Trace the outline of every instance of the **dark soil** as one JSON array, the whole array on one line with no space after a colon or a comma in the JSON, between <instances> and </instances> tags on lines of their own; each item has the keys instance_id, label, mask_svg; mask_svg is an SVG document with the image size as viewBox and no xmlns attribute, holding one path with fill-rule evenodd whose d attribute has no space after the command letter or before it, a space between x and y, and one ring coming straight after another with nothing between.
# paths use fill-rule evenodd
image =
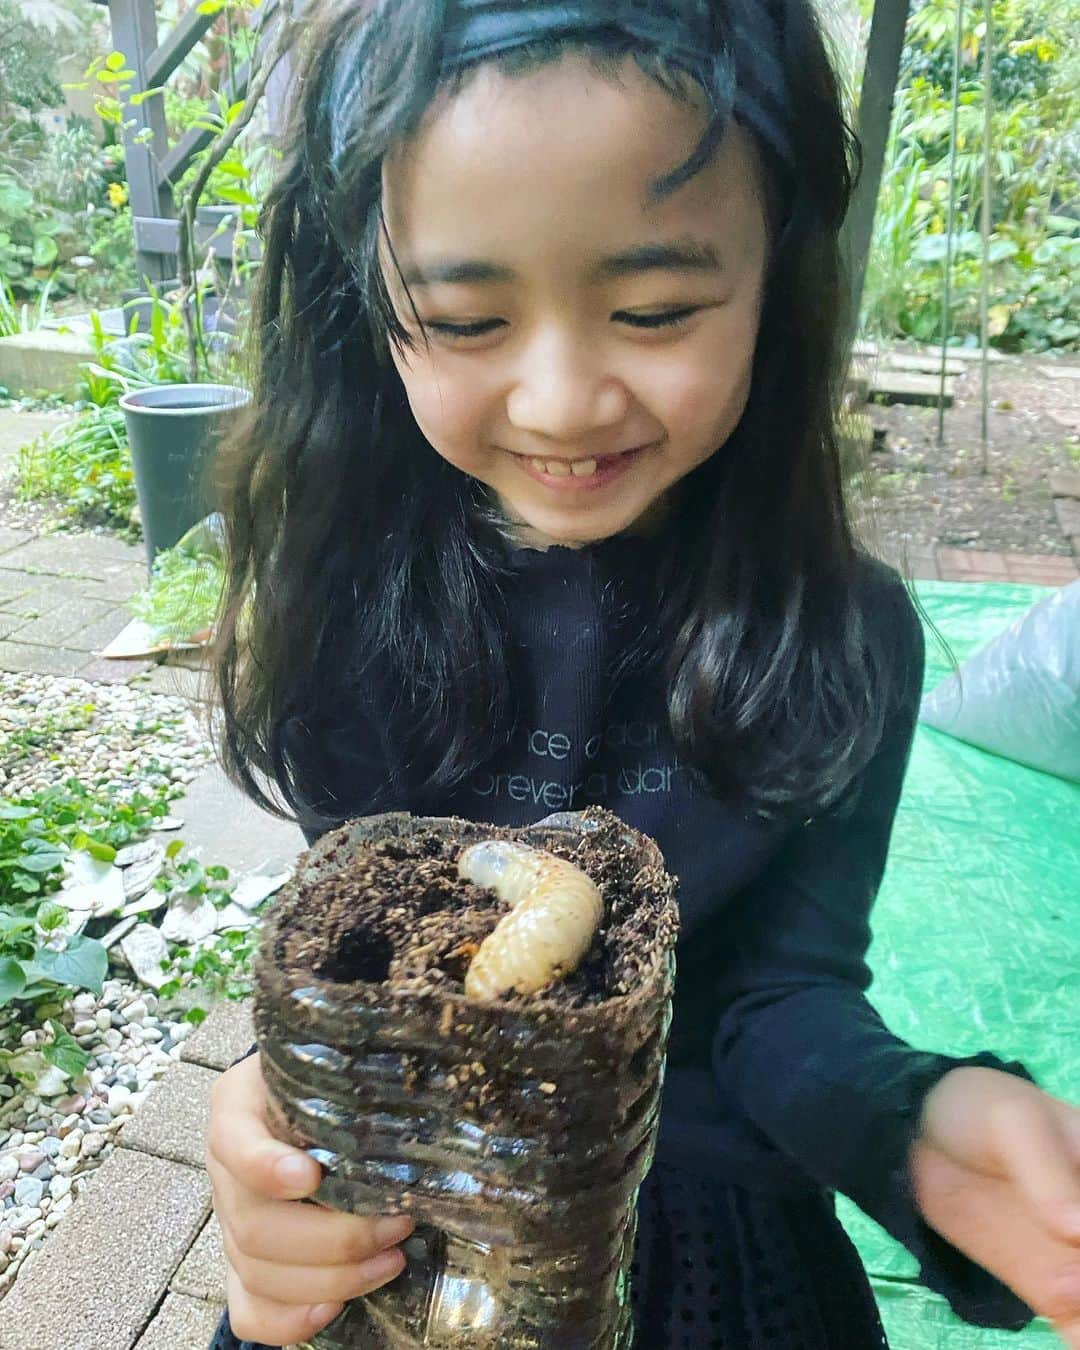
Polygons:
<instances>
[{"instance_id":1,"label":"dark soil","mask_svg":"<svg viewBox=\"0 0 1080 1350\"><path fill-rule=\"evenodd\" d=\"M852 499L865 540L889 560L929 552L935 545L1038 554L1072 554L1072 543L1061 531L1052 507L1049 474L1080 468L1080 359L1029 355L1007 358L990 366L989 442L985 461L981 436L981 397L979 365L973 361L955 381L956 402L945 414L945 445L937 446L937 408L902 405L869 407L868 411L874 427L885 433L885 449L872 455L863 493L856 484Z\"/></svg>"},{"instance_id":2,"label":"dark soil","mask_svg":"<svg viewBox=\"0 0 1080 1350\"><path fill-rule=\"evenodd\" d=\"M425 831L410 838L390 838L346 857L340 871L308 888L292 906L282 931L282 967L344 984L359 981L415 992L463 993L463 980L473 954L509 908L494 893L461 880L456 869L463 840ZM578 865L597 885L604 903L604 918L582 966L525 1001L518 996L504 1001L521 1003L539 1000L565 1008L585 1008L635 990L656 959L658 937L667 921L670 881L659 868L654 879L641 874L640 855L627 845L624 826L605 814L599 828L576 841L552 843L551 850ZM490 838L512 838L516 832L491 828Z\"/></svg>"}]
</instances>

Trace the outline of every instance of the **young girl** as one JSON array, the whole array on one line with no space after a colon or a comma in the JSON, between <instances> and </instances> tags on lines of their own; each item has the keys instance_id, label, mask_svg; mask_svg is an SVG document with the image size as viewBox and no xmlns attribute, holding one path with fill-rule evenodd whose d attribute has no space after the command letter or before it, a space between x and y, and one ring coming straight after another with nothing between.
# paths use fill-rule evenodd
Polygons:
<instances>
[{"instance_id":1,"label":"young girl","mask_svg":"<svg viewBox=\"0 0 1080 1350\"><path fill-rule=\"evenodd\" d=\"M524 0L334 0L306 31L293 139L266 212L253 418L238 446L227 609L217 658L228 768L270 809L274 787L311 839L351 816L395 808L516 825L601 803L658 840L680 884L682 938L659 1147L642 1196L632 1298L642 1350L866 1350L886 1344L867 1278L833 1211L842 1190L918 1256L924 1281L971 1322L1017 1328L1042 1311L1080 1348L1080 1112L1039 1092L1018 1064L917 1052L889 1033L866 999L868 926L915 722L922 667L920 626L899 578L855 549L842 498L834 431L843 293L836 240L848 201L851 142L810 0L645 0L545 5ZM214 1095L208 1157L227 1255L229 1310L215 1347L301 1341L403 1269L407 1219L367 1220L300 1203L319 1183L317 1162L269 1136L257 1055L221 1076Z\"/></svg>"}]
</instances>

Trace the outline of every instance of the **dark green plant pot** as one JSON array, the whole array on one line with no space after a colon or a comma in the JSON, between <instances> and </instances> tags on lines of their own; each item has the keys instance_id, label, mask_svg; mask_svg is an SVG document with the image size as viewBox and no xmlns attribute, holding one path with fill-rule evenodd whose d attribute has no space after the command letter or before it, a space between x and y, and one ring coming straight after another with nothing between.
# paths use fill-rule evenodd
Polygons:
<instances>
[{"instance_id":1,"label":"dark green plant pot","mask_svg":"<svg viewBox=\"0 0 1080 1350\"><path fill-rule=\"evenodd\" d=\"M249 392L234 386L211 384L169 384L128 393L119 400L125 416L131 448L135 482L149 567L158 552L173 546L188 529L219 507L213 475L214 456L223 429L250 399Z\"/></svg>"}]
</instances>

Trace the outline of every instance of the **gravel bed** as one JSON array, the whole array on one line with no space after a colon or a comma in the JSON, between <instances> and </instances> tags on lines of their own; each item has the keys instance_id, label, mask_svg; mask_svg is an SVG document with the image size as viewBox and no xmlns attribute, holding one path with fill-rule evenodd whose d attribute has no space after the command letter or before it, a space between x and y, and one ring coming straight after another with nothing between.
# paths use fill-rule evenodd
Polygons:
<instances>
[{"instance_id":1,"label":"gravel bed","mask_svg":"<svg viewBox=\"0 0 1080 1350\"><path fill-rule=\"evenodd\" d=\"M71 1079L52 1066L40 1068L28 1083L0 1075L0 1299L7 1292L21 1267L38 1251L79 1192L83 1180L112 1150L116 1133L180 1053L182 1042L193 1028L177 1007L165 1009L153 992L130 980L108 979L101 994L71 993L57 1018L91 1057L82 1075ZM126 801L138 790L161 788L175 798L213 757L206 731L184 700L127 687L22 673L0 673L0 797L15 798L77 778L86 786ZM31 1052L53 1039L46 1029L24 1029L10 1009L0 1010L0 1047Z\"/></svg>"},{"instance_id":2,"label":"gravel bed","mask_svg":"<svg viewBox=\"0 0 1080 1350\"><path fill-rule=\"evenodd\" d=\"M183 1042L193 1029L192 1022L171 1019L152 992L116 979L105 981L101 997L82 992L66 1000L60 1020L91 1057L82 1076L65 1080L56 1070L47 1069L30 1085L0 1084L0 1299L8 1291L22 1267L36 1254L77 1196L87 1175L99 1166L115 1147L115 1135L174 1061L179 1060ZM31 1050L51 1038L41 1029L22 1032L21 1045Z\"/></svg>"},{"instance_id":3,"label":"gravel bed","mask_svg":"<svg viewBox=\"0 0 1080 1350\"><path fill-rule=\"evenodd\" d=\"M0 672L0 796L15 797L62 783L69 777L78 776L85 784L127 797L140 788L174 785L178 794L214 756L206 733L184 699L142 691L124 684L104 685L73 678Z\"/></svg>"}]
</instances>

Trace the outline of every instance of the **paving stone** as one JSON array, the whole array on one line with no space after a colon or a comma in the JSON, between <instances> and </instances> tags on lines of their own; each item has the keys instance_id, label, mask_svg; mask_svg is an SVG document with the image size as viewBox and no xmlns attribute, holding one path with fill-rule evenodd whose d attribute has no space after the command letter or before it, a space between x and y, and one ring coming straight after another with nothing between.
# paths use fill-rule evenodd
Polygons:
<instances>
[{"instance_id":1,"label":"paving stone","mask_svg":"<svg viewBox=\"0 0 1080 1350\"><path fill-rule=\"evenodd\" d=\"M273 871L289 869L306 846L299 826L263 811L228 779L217 762L207 765L187 787L185 798L174 807L173 814L185 819L184 840L190 847L201 849L204 856L238 874L266 867Z\"/></svg>"},{"instance_id":2,"label":"paving stone","mask_svg":"<svg viewBox=\"0 0 1080 1350\"><path fill-rule=\"evenodd\" d=\"M41 614L39 618L23 622L11 639L19 642L48 645L65 645L74 650L88 651L92 649L83 642L76 640L76 635L114 610L111 602L90 600L77 596L70 596L60 604L48 606Z\"/></svg>"},{"instance_id":3,"label":"paving stone","mask_svg":"<svg viewBox=\"0 0 1080 1350\"><path fill-rule=\"evenodd\" d=\"M205 1158L205 1139L209 1116L209 1096L217 1073L196 1063L180 1063L173 1066L145 1101L131 1121L120 1131L119 1140L121 1146L193 1166L202 1166Z\"/></svg>"},{"instance_id":4,"label":"paving stone","mask_svg":"<svg viewBox=\"0 0 1080 1350\"><path fill-rule=\"evenodd\" d=\"M936 553L937 562L943 579L961 579L966 575L980 579L1008 579L1008 569L1004 557L1001 553L983 550L948 548L937 548ZM946 577L946 571L952 575Z\"/></svg>"},{"instance_id":5,"label":"paving stone","mask_svg":"<svg viewBox=\"0 0 1080 1350\"><path fill-rule=\"evenodd\" d=\"M0 1327L0 1350L131 1350L161 1301L174 1272L209 1213L211 1188L204 1171L121 1147L89 1178L68 1214L4 1299Z\"/></svg>"},{"instance_id":6,"label":"paving stone","mask_svg":"<svg viewBox=\"0 0 1080 1350\"><path fill-rule=\"evenodd\" d=\"M57 427L73 419L67 415L21 412L14 409L0 409L0 464L14 461L20 449L41 435L50 433Z\"/></svg>"},{"instance_id":7,"label":"paving stone","mask_svg":"<svg viewBox=\"0 0 1080 1350\"><path fill-rule=\"evenodd\" d=\"M35 536L31 533L22 530L0 527L0 555L28 542Z\"/></svg>"},{"instance_id":8,"label":"paving stone","mask_svg":"<svg viewBox=\"0 0 1080 1350\"><path fill-rule=\"evenodd\" d=\"M111 600L116 603L124 603L133 595L146 588L148 579L145 565L122 564L118 565L109 564L105 575L73 581L70 585L74 591L91 599Z\"/></svg>"},{"instance_id":9,"label":"paving stone","mask_svg":"<svg viewBox=\"0 0 1080 1350\"><path fill-rule=\"evenodd\" d=\"M1065 470L1050 474L1049 479L1050 490L1054 497L1064 497L1080 499L1080 471Z\"/></svg>"},{"instance_id":10,"label":"paving stone","mask_svg":"<svg viewBox=\"0 0 1080 1350\"><path fill-rule=\"evenodd\" d=\"M75 676L86 663L86 653L63 648L58 648L11 641L0 641L0 671L66 676Z\"/></svg>"},{"instance_id":11,"label":"paving stone","mask_svg":"<svg viewBox=\"0 0 1080 1350\"><path fill-rule=\"evenodd\" d=\"M878 367L872 373L872 394L876 400L886 403L918 404L936 407L941 396L940 382L937 376L913 373ZM954 400L952 379L946 378L943 401L945 408L952 407Z\"/></svg>"},{"instance_id":12,"label":"paving stone","mask_svg":"<svg viewBox=\"0 0 1080 1350\"><path fill-rule=\"evenodd\" d=\"M1005 557L1009 572L1009 580L1019 583L1039 585L1065 585L1075 580L1080 572L1076 560L1065 555L1031 555L1008 553Z\"/></svg>"},{"instance_id":13,"label":"paving stone","mask_svg":"<svg viewBox=\"0 0 1080 1350\"><path fill-rule=\"evenodd\" d=\"M139 561L141 552L138 546L128 544L112 535L54 533L37 537L2 555L5 568L35 568L45 573L60 574L73 578L102 578L122 567L134 567Z\"/></svg>"},{"instance_id":14,"label":"paving stone","mask_svg":"<svg viewBox=\"0 0 1080 1350\"><path fill-rule=\"evenodd\" d=\"M1054 503L1054 510L1062 533L1067 536L1080 535L1080 501L1069 498L1055 498Z\"/></svg>"},{"instance_id":15,"label":"paving stone","mask_svg":"<svg viewBox=\"0 0 1080 1350\"><path fill-rule=\"evenodd\" d=\"M226 1261L220 1226L216 1214L212 1214L174 1276L170 1286L172 1292L215 1303L224 1303L226 1298L225 1277L225 1267Z\"/></svg>"},{"instance_id":16,"label":"paving stone","mask_svg":"<svg viewBox=\"0 0 1080 1350\"><path fill-rule=\"evenodd\" d=\"M130 621L130 615L125 611L108 602L88 600L82 602L87 605L102 606L101 610L84 626L64 635L65 644L74 649L82 650L95 655L105 648L123 629Z\"/></svg>"},{"instance_id":17,"label":"paving stone","mask_svg":"<svg viewBox=\"0 0 1080 1350\"><path fill-rule=\"evenodd\" d=\"M150 664L148 675L139 679L139 687L149 692L184 698L193 703L203 703L206 692L207 675L203 670L175 664L171 661Z\"/></svg>"},{"instance_id":18,"label":"paving stone","mask_svg":"<svg viewBox=\"0 0 1080 1350\"><path fill-rule=\"evenodd\" d=\"M206 1350L220 1318L224 1303L212 1304L181 1294L170 1293L159 1311L136 1344L135 1350Z\"/></svg>"},{"instance_id":19,"label":"paving stone","mask_svg":"<svg viewBox=\"0 0 1080 1350\"><path fill-rule=\"evenodd\" d=\"M225 1070L252 1045L255 1040L251 1001L224 1001L215 1005L206 1020L183 1044L182 1060L216 1070Z\"/></svg>"}]
</instances>

